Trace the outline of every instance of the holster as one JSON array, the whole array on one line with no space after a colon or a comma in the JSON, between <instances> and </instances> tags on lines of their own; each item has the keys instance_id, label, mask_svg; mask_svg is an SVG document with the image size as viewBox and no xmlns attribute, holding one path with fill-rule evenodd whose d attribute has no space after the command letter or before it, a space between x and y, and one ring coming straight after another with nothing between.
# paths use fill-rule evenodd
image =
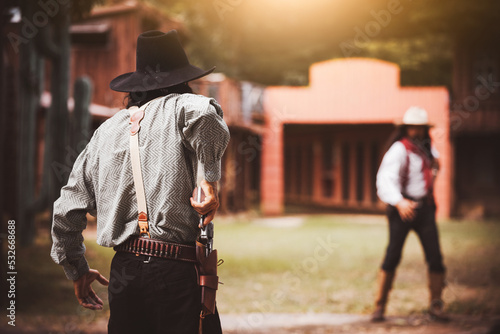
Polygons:
<instances>
[{"instance_id":1,"label":"holster","mask_svg":"<svg viewBox=\"0 0 500 334\"><path fill-rule=\"evenodd\" d=\"M196 241L197 270L198 274L198 283L201 288L202 317L215 313L216 292L218 288L219 280L217 274L218 259L217 256L217 250L212 250L208 256L206 254L206 246L198 241Z\"/></svg>"}]
</instances>

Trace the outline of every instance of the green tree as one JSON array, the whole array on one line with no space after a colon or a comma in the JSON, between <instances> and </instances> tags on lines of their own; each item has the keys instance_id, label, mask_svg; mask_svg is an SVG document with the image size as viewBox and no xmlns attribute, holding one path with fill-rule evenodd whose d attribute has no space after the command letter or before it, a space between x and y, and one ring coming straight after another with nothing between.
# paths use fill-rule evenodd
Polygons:
<instances>
[{"instance_id":1,"label":"green tree","mask_svg":"<svg viewBox=\"0 0 500 334\"><path fill-rule=\"evenodd\" d=\"M206 66L216 65L218 70L236 78L250 80L272 85L283 84L307 84L308 67L314 62L332 58L351 56L376 57L398 63L402 67L404 84L449 84L450 79L452 47L457 39L478 37L488 39L500 29L495 24L500 17L500 2L492 0L480 0L473 2L466 0L363 0L339 1L313 0L309 1L257 0L213 0L205 1L183 0L150 0L151 3L169 13L176 13L185 24L190 38L188 49L197 62ZM342 47L343 43L353 41L360 29L368 36L353 53L346 52ZM372 21L379 22L380 31L367 35L365 29ZM378 15L385 11L391 14L387 24Z\"/></svg>"}]
</instances>

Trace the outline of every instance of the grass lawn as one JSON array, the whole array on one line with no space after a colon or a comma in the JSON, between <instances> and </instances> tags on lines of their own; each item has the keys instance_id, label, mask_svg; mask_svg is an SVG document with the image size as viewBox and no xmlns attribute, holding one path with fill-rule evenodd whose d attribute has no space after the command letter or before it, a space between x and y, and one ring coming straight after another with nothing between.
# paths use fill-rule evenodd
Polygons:
<instances>
[{"instance_id":1,"label":"grass lawn","mask_svg":"<svg viewBox=\"0 0 500 334\"><path fill-rule=\"evenodd\" d=\"M283 228L260 226L243 221L229 225L220 224L216 231L216 246L226 263L220 267L220 276L225 285L220 288L219 305L222 312L302 312L369 313L372 309L375 287L376 274L387 244L388 232L384 217L370 216L353 216L315 215L305 217L303 225L297 227ZM500 314L500 223L447 222L440 225L442 248L448 272L449 286L443 295L450 311L460 313ZM402 315L424 310L428 304L427 273L423 253L416 234L411 233L407 240L388 308L389 313Z\"/></svg>"},{"instance_id":2,"label":"grass lawn","mask_svg":"<svg viewBox=\"0 0 500 334\"><path fill-rule=\"evenodd\" d=\"M215 245L225 262L219 269L219 275L223 284L218 291L218 306L221 313L272 312L300 312L369 313L372 309L377 271L389 237L384 216L326 215L310 215L284 218L272 220L220 217L216 222ZM448 287L443 295L449 312L463 314L500 315L500 222L454 222L439 223L443 254L448 271ZM17 250L18 277L18 324L33 327L51 322L58 328L67 330L84 321L91 322L109 317L108 303L102 312L87 311L79 307L73 295L72 285L65 277L61 268L51 262L49 255L50 243L47 231L38 236L35 246ZM422 250L416 236L413 232L407 240L388 308L388 314L405 315L425 310L428 304L426 269ZM109 265L114 250L97 246L89 233L86 242L89 264L109 278ZM96 291L107 302L107 290L95 284Z\"/></svg>"}]
</instances>

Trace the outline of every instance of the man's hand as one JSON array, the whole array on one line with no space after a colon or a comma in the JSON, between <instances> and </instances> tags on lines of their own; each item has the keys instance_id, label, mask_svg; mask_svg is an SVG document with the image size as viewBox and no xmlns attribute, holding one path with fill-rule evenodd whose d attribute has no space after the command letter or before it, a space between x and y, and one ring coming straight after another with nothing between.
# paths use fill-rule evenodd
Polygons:
<instances>
[{"instance_id":1,"label":"man's hand","mask_svg":"<svg viewBox=\"0 0 500 334\"><path fill-rule=\"evenodd\" d=\"M408 199L403 199L395 205L401 217L404 222L408 222L414 219L415 218L417 203Z\"/></svg>"},{"instance_id":2,"label":"man's hand","mask_svg":"<svg viewBox=\"0 0 500 334\"><path fill-rule=\"evenodd\" d=\"M201 183L201 187L205 195L205 197L201 203L197 202L193 197L190 198L191 204L196 211L201 215L206 215L202 225L206 226L213 220L216 213L220 205L219 202L217 186L217 182L208 182L204 179Z\"/></svg>"},{"instance_id":3,"label":"man's hand","mask_svg":"<svg viewBox=\"0 0 500 334\"><path fill-rule=\"evenodd\" d=\"M81 277L74 281L74 286L75 294L79 302L83 307L94 310L102 310L103 305L103 301L99 298L92 288L91 283L96 280L103 285L107 286L110 282L96 270L90 269L87 273L81 276Z\"/></svg>"}]
</instances>

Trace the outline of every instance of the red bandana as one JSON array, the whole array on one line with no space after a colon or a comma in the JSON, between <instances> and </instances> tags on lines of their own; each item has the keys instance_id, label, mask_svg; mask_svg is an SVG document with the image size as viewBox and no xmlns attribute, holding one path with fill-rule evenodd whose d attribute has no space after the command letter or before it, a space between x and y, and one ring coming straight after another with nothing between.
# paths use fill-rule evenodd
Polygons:
<instances>
[{"instance_id":1,"label":"red bandana","mask_svg":"<svg viewBox=\"0 0 500 334\"><path fill-rule=\"evenodd\" d=\"M407 192L406 191L406 187L408 182L409 170L409 153L411 152L417 154L422 160L422 171L426 185L426 189L428 194L432 193L433 184L432 165L432 161L422 148L418 146L406 137L400 140L400 141L405 147L407 151L407 155L406 164L403 171L402 180L403 193Z\"/></svg>"}]
</instances>

